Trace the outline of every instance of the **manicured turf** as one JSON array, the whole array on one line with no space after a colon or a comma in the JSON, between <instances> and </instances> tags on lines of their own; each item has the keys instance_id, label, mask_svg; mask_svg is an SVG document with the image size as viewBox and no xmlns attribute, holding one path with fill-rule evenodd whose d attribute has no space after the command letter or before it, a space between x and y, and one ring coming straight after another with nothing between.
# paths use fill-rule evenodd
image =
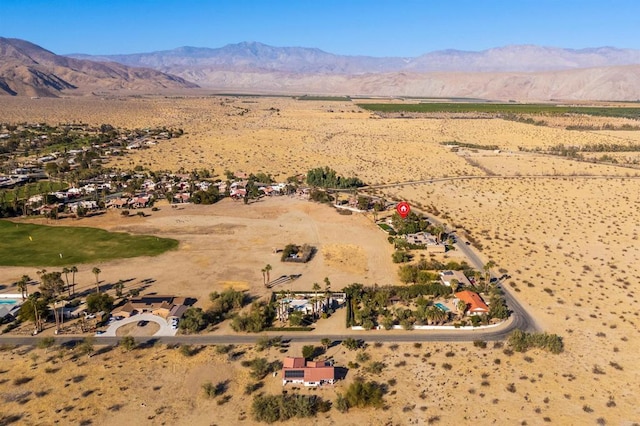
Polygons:
<instances>
[{"instance_id":1,"label":"manicured turf","mask_svg":"<svg viewBox=\"0 0 640 426\"><path fill-rule=\"evenodd\" d=\"M483 103L427 103L397 104L393 103L377 104L358 104L361 108L372 111L387 112L398 112L437 113L441 112L454 113L471 113L475 112L495 114L537 114L546 115L579 114L610 117L624 117L634 119L640 118L640 107L635 106L623 107L604 107L570 106L547 104L505 104Z\"/></svg>"},{"instance_id":2,"label":"manicured turf","mask_svg":"<svg viewBox=\"0 0 640 426\"><path fill-rule=\"evenodd\" d=\"M178 247L178 241L171 239L159 238L152 236L139 236L122 233L114 233L95 228L79 227L57 227L19 223L0 220L0 266L60 266L91 263L119 258L127 258L141 256L153 256Z\"/></svg>"}]
</instances>

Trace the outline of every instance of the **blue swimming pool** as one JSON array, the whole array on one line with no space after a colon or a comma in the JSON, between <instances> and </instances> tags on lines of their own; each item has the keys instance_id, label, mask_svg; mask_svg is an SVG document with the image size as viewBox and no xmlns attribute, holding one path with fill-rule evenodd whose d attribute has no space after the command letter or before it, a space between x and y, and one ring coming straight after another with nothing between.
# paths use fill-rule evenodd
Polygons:
<instances>
[{"instance_id":1,"label":"blue swimming pool","mask_svg":"<svg viewBox=\"0 0 640 426\"><path fill-rule=\"evenodd\" d=\"M4 299L0 298L0 305L14 305L18 303L18 301L14 299Z\"/></svg>"},{"instance_id":2,"label":"blue swimming pool","mask_svg":"<svg viewBox=\"0 0 640 426\"><path fill-rule=\"evenodd\" d=\"M451 310L445 305L439 302L437 303L436 303L433 305L445 312L447 312Z\"/></svg>"}]
</instances>

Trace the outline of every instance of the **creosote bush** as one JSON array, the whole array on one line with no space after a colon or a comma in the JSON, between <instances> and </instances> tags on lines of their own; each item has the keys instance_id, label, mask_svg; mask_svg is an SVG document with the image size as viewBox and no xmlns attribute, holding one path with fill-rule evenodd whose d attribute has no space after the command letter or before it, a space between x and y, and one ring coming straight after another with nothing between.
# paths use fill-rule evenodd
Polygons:
<instances>
[{"instance_id":1,"label":"creosote bush","mask_svg":"<svg viewBox=\"0 0 640 426\"><path fill-rule=\"evenodd\" d=\"M528 333L517 329L509 336L508 343L515 351L524 352L533 347L536 348L544 349L552 353L557 354L563 352L564 348L563 342L561 337L555 334L543 333Z\"/></svg>"}]
</instances>

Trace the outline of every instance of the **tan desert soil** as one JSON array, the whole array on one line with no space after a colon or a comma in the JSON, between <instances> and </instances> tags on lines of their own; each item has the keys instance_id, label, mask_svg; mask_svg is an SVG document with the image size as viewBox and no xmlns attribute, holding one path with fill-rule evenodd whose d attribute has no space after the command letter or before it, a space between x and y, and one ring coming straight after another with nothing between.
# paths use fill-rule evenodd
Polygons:
<instances>
[{"instance_id":1,"label":"tan desert soil","mask_svg":"<svg viewBox=\"0 0 640 426\"><path fill-rule=\"evenodd\" d=\"M209 98L196 99L42 100L36 108L30 100L9 99L0 106L3 121L84 121L134 127L161 125L185 128L185 137L118 161L123 168L138 164L173 170L212 167L220 174L226 169L286 176L325 164L344 174L354 173L371 184L456 176L507 175L508 179L463 179L385 189L378 192L417 204L436 206L445 223L467 231L483 245L482 257L493 260L512 277L507 282L544 328L563 337L566 349L560 356L538 351L510 355L491 343L484 350L469 344L428 343L418 348L408 344L367 348L373 360L383 361L387 368L375 380L388 383L387 410L352 410L346 415L333 410L305 423L320 424L491 424L632 424L640 421L638 394L640 371L636 367L640 343L636 286L640 278L638 237L640 196L637 170L516 153L518 147L547 147L557 144L615 143L638 140L637 132L582 132L490 119L378 119L349 103L296 101L283 98ZM275 267L270 277L299 273L303 276L290 286L304 290L328 276L334 289L353 282L386 284L397 280L386 235L374 227L369 217L341 216L324 206L288 198L243 205L227 200L215 206L187 206L180 210L163 206L147 218L123 219L117 214L65 223L173 237L181 240L178 250L157 257L114 261L99 265L106 283L133 277L130 286L143 286L142 279L153 278L148 290L197 297L204 308L209 292L232 285L264 296L261 270L268 263ZM250 397L242 395L249 379L247 369L208 348L188 359L173 349L159 347L122 354L119 349L73 362L68 352L54 365L58 351L22 348L1 352L0 394L5 415L25 413L24 424L79 423L90 418L96 424L251 424ZM317 257L307 265L282 265L271 250L289 242L318 244ZM469 153L471 161L439 143L452 140L500 147L501 153ZM223 405L204 397L201 384L229 380L230 401ZM311 391L333 400L361 370L353 368L335 388ZM35 268L0 268L0 283L9 284L25 273L35 274ZM355 360L355 354L337 345L328 352L340 366ZM80 265L79 283L90 289L92 265ZM280 392L279 378L267 377L264 391ZM335 261L337 253L350 253L352 262L344 265ZM343 317L335 314L326 327L342 327ZM287 353L301 354L301 345L292 345ZM598 180L576 176L581 174L611 177ZM278 360L283 355L272 349L266 356ZM33 377L28 383L16 384L19 377ZM526 178L554 173L556 178ZM245 359L255 356L246 347Z\"/></svg>"}]
</instances>

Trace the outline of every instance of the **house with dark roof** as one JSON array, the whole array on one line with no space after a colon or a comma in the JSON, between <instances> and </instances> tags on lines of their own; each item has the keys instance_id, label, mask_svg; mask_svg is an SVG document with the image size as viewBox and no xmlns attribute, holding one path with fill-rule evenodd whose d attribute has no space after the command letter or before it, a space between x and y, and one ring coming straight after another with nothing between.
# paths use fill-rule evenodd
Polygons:
<instances>
[{"instance_id":1,"label":"house with dark roof","mask_svg":"<svg viewBox=\"0 0 640 426\"><path fill-rule=\"evenodd\" d=\"M302 384L309 387L320 386L324 384L334 384L336 379L335 368L329 361L307 361L301 357L286 357L283 361L282 378L283 382L283 386L289 383Z\"/></svg>"},{"instance_id":2,"label":"house with dark roof","mask_svg":"<svg viewBox=\"0 0 640 426\"><path fill-rule=\"evenodd\" d=\"M459 292L455 293L455 297L460 300L467 304L467 313L470 315L476 315L485 314L489 312L489 308L483 300L480 295L476 293L471 291L466 290Z\"/></svg>"},{"instance_id":3,"label":"house with dark roof","mask_svg":"<svg viewBox=\"0 0 640 426\"><path fill-rule=\"evenodd\" d=\"M438 241L436 237L428 233L424 232L416 232L418 233L408 234L404 236L407 242L413 246L421 247L428 250L429 252L438 253L446 253L446 246Z\"/></svg>"},{"instance_id":4,"label":"house with dark roof","mask_svg":"<svg viewBox=\"0 0 640 426\"><path fill-rule=\"evenodd\" d=\"M441 280L445 286L450 287L453 279L457 280L458 284L465 287L470 287L471 283L466 276L462 271L447 270L440 272Z\"/></svg>"},{"instance_id":5,"label":"house with dark roof","mask_svg":"<svg viewBox=\"0 0 640 426\"><path fill-rule=\"evenodd\" d=\"M116 316L129 317L139 313L148 313L168 319L171 317L177 318L181 318L188 307L186 298L182 297L176 297L168 295L147 295L136 298L132 298L123 305L112 310L111 315Z\"/></svg>"}]
</instances>

